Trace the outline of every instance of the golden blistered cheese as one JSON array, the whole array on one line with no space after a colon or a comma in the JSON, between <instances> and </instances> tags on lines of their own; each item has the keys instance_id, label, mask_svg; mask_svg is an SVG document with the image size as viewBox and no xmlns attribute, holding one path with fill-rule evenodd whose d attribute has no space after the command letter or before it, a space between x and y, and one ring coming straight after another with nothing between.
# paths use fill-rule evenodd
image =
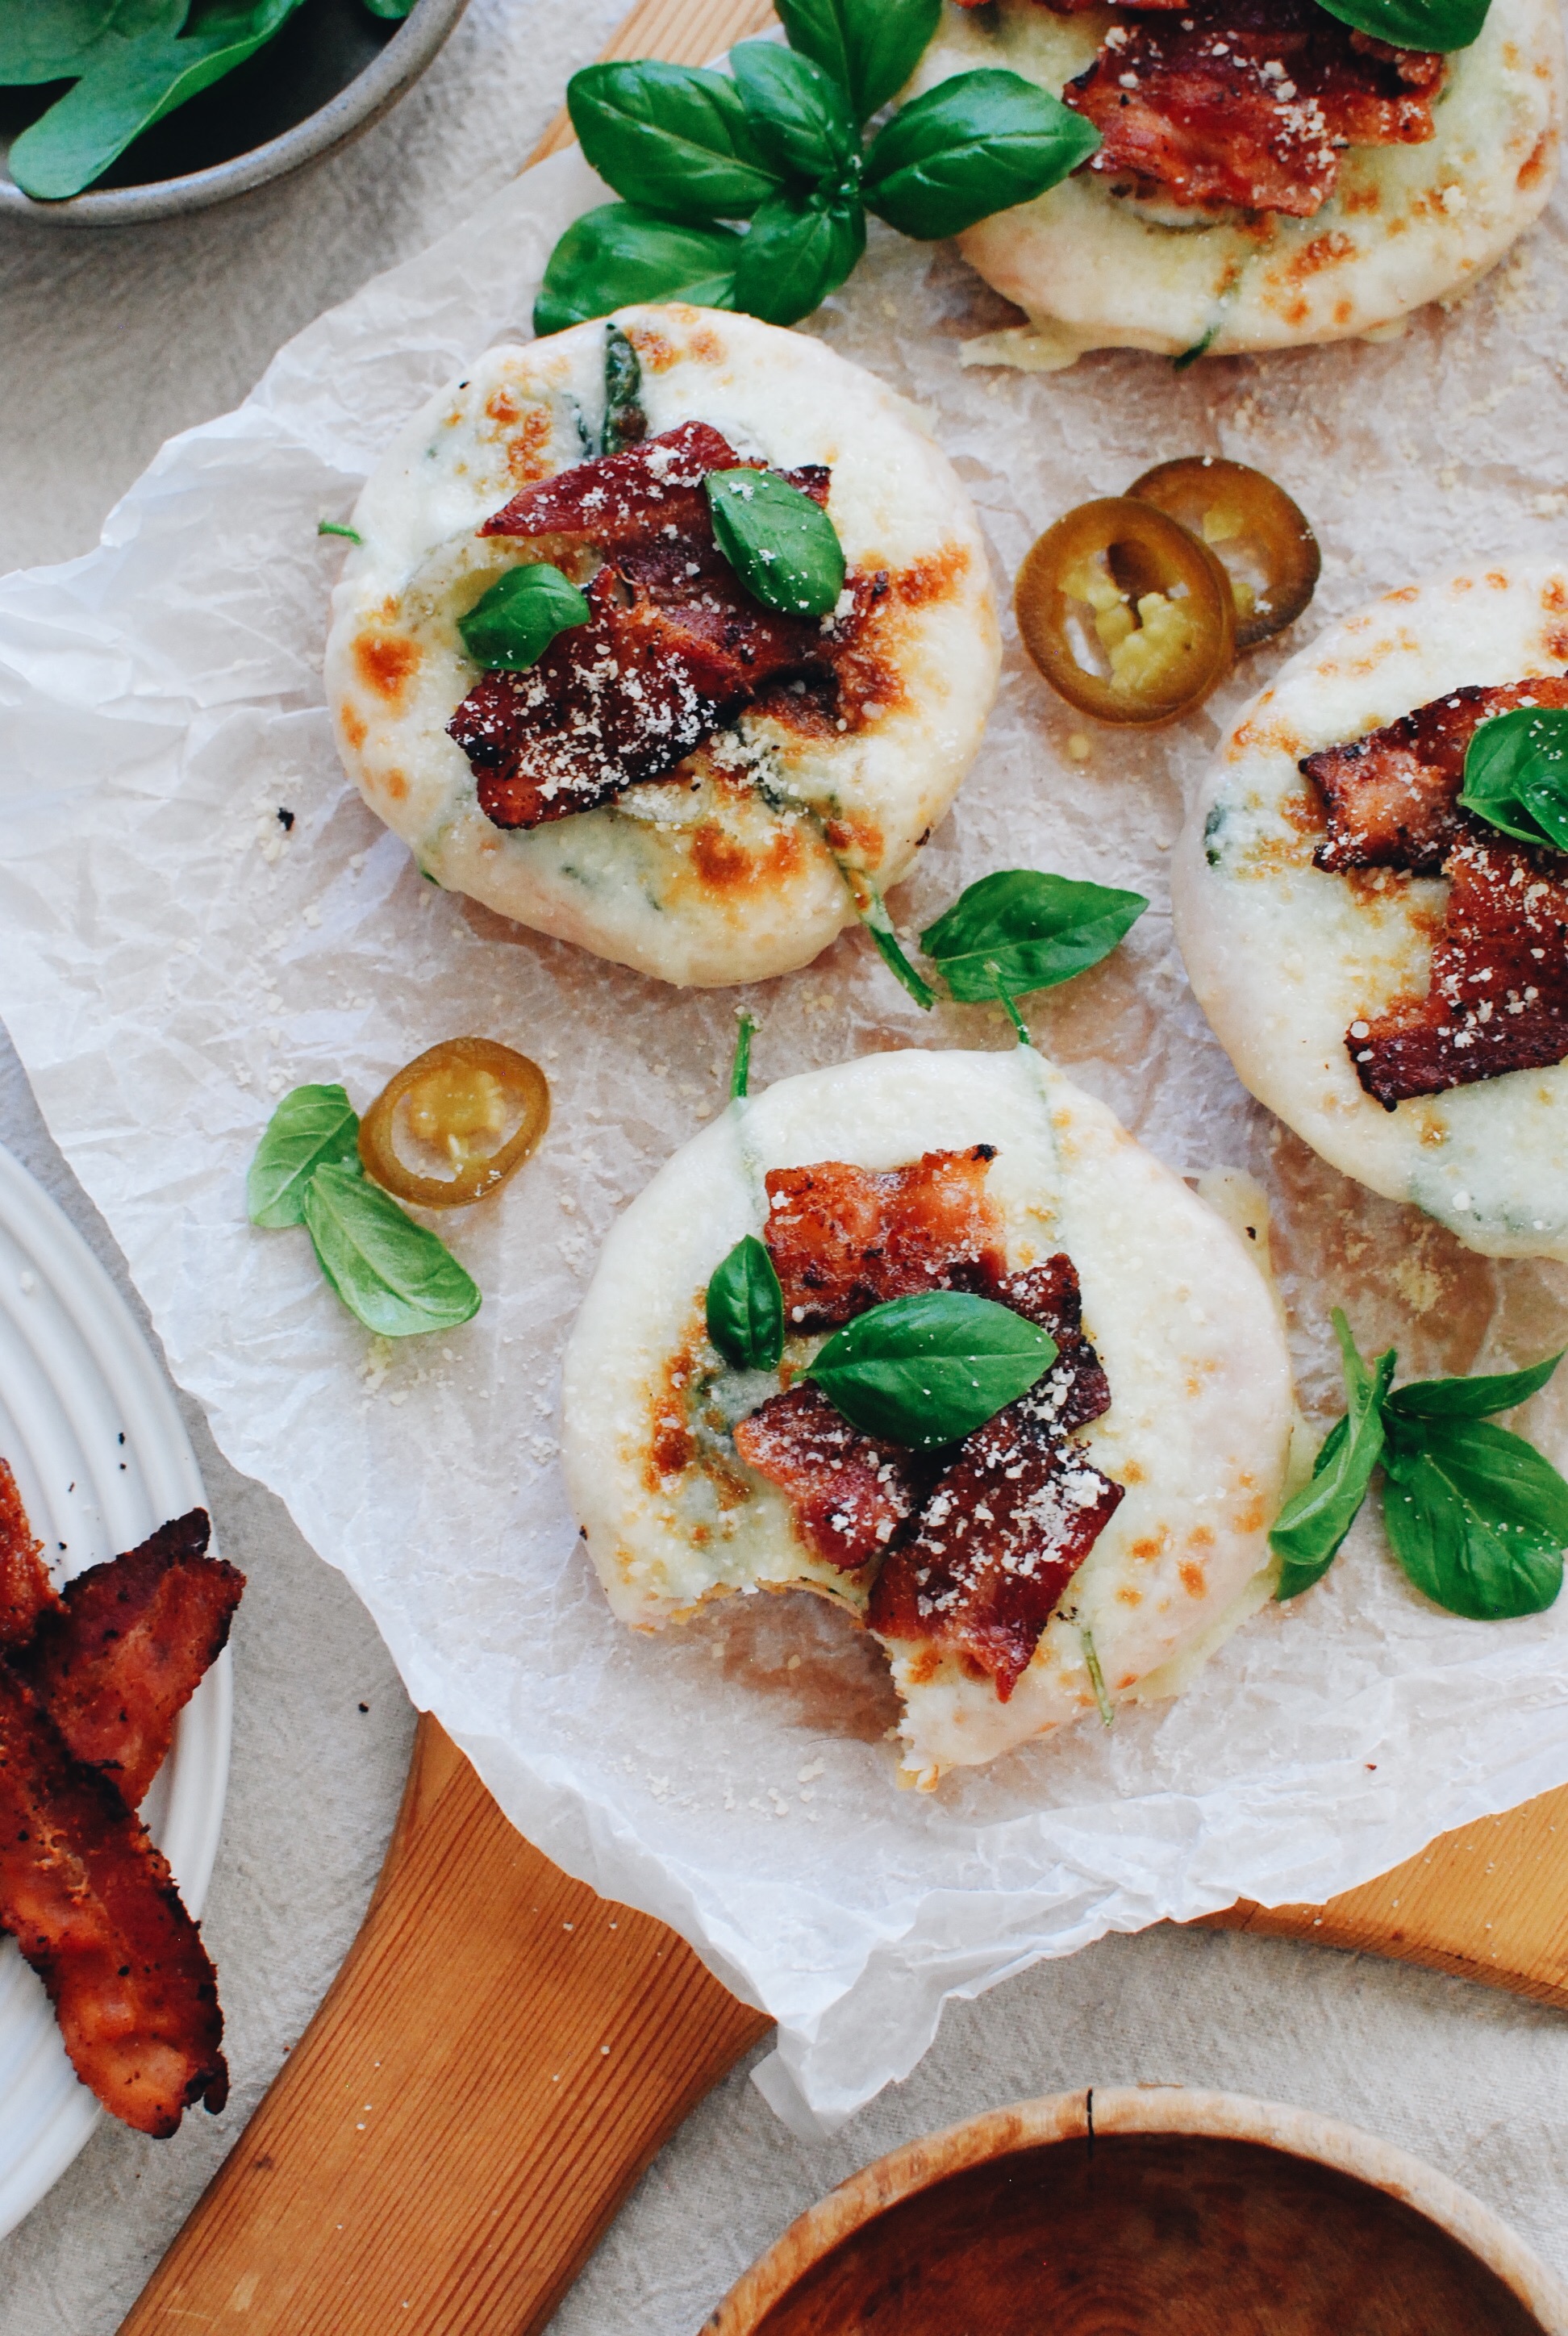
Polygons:
<instances>
[{"instance_id":1,"label":"golden blistered cheese","mask_svg":"<svg viewBox=\"0 0 1568 2336\"><path fill-rule=\"evenodd\" d=\"M825 736L750 712L687 759L677 778L633 786L612 803L527 832L502 830L480 811L472 768L445 725L477 678L457 632L457 619L528 548L475 531L520 489L579 462L603 407L604 326L590 323L540 342L494 347L404 427L365 487L353 517L363 544L349 552L334 597L326 677L342 760L370 805L409 845L426 875L526 925L677 985L748 982L808 964L856 915L838 861L842 859L883 891L906 873L919 846L946 813L974 756L995 691L1000 647L985 548L970 500L913 406L812 338L740 316L680 307L624 308L615 319L638 349L649 434L696 419L716 426L741 455L777 466L831 465L830 512L852 572L886 573L887 586L858 645L854 718Z\"/></svg>"}]
</instances>

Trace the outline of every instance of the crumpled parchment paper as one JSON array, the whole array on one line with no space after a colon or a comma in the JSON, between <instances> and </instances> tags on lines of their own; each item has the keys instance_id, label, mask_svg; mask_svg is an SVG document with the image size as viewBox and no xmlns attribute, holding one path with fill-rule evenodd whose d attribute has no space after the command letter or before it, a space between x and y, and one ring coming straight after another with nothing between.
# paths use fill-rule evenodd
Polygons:
<instances>
[{"instance_id":1,"label":"crumpled parchment paper","mask_svg":"<svg viewBox=\"0 0 1568 2336\"><path fill-rule=\"evenodd\" d=\"M560 226L599 190L575 154L533 170L423 257L381 277L289 344L241 409L167 444L87 558L0 584L0 1004L56 1138L120 1241L180 1382L200 1397L229 1457L271 1486L369 1604L416 1702L435 1711L520 1828L569 1870L677 1925L720 1976L780 2021L763 2089L786 2117L836 2122L919 2059L943 2003L1104 1934L1256 1900L1314 1900L1374 1875L1446 1828L1568 1781L1568 1610L1490 1627L1444 1617L1406 1586L1365 1520L1323 1588L1251 1620L1178 1703L1124 1710L921 1796L895 1790L891 1695L877 1650L809 1598L738 1600L657 1640L615 1627L573 1530L555 1453L559 1354L606 1226L669 1153L723 1102L736 995L678 993L513 928L432 888L341 776L318 676L338 520L397 423L496 337L525 337L536 279ZM1396 1339L1411 1371L1530 1359L1568 1334L1568 1272L1473 1258L1436 1228L1346 1183L1247 1100L1199 1016L1170 945L1165 870L1183 798L1229 715L1320 618L1489 547L1559 550L1568 501L1568 391L1558 355L1564 242L1560 207L1494 278L1395 342L1194 365L1106 354L1051 379L961 367L962 341L1007 317L953 254L873 231L869 260L809 326L923 404L981 508L1002 589L1041 527L1164 457L1217 450L1270 470L1307 508L1327 555L1318 606L1281 647L1251 657L1204 715L1144 739L1079 724L1010 647L1003 691L975 774L894 910L914 927L989 868L1029 864L1145 891L1154 905L1115 959L1027 1008L1038 1042L1182 1173L1245 1165L1268 1185L1305 1403L1321 1417L1338 1406L1327 1309L1346 1302L1366 1348ZM365 1335L326 1290L302 1233L258 1233L244 1221L245 1167L277 1095L301 1080L342 1078L363 1109L394 1068L438 1038L472 1029L519 1045L548 1070L556 1112L546 1148L501 1199L444 1227L486 1292L473 1325L394 1349ZM756 991L758 1081L891 1045L1009 1045L1000 1012L948 1007L922 1018L856 934L809 970ZM1548 1390L1528 1425L1558 1460L1568 1458L1568 1401Z\"/></svg>"}]
</instances>

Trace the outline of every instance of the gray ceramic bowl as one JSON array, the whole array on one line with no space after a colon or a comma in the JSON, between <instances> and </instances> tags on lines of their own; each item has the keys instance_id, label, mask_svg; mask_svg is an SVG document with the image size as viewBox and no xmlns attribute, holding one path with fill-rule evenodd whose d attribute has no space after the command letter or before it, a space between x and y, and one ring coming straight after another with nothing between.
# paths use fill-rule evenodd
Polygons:
<instances>
[{"instance_id":1,"label":"gray ceramic bowl","mask_svg":"<svg viewBox=\"0 0 1568 2336\"><path fill-rule=\"evenodd\" d=\"M275 39L253 59L143 135L95 186L67 200L41 204L24 195L3 170L11 140L42 109L39 92L0 89L0 212L55 227L127 226L205 209L284 177L359 135L392 106L428 66L463 11L467 0L420 0L400 25L375 18L360 0L307 0Z\"/></svg>"}]
</instances>

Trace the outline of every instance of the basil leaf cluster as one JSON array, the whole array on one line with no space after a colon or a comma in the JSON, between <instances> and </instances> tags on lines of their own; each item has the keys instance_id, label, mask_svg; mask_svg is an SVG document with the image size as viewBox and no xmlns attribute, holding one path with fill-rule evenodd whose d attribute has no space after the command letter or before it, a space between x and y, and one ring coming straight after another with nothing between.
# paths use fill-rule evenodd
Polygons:
<instances>
[{"instance_id":1,"label":"basil leaf cluster","mask_svg":"<svg viewBox=\"0 0 1568 2336\"><path fill-rule=\"evenodd\" d=\"M540 561L508 569L456 624L467 657L484 670L525 669L532 666L559 633L589 622L591 613L586 596L556 567Z\"/></svg>"},{"instance_id":2,"label":"basil leaf cluster","mask_svg":"<svg viewBox=\"0 0 1568 2336\"><path fill-rule=\"evenodd\" d=\"M1149 905L1145 896L1037 871L997 871L970 885L920 937L920 949L937 968L950 998L960 1003L1000 1002L1006 1007L1021 1044L1030 1036L1016 1006L1017 998L1068 980L1111 954ZM939 996L905 955L884 905L871 887L844 871L858 910L884 960L917 1003L929 1011Z\"/></svg>"},{"instance_id":3,"label":"basil leaf cluster","mask_svg":"<svg viewBox=\"0 0 1568 2336\"><path fill-rule=\"evenodd\" d=\"M811 497L776 473L744 467L709 473L704 482L717 547L752 596L765 606L785 614L821 617L833 612L845 586L846 564L842 544L828 513Z\"/></svg>"},{"instance_id":4,"label":"basil leaf cluster","mask_svg":"<svg viewBox=\"0 0 1568 2336\"><path fill-rule=\"evenodd\" d=\"M1517 840L1568 852L1568 709L1519 707L1483 722L1474 733L1466 754L1459 805Z\"/></svg>"},{"instance_id":5,"label":"basil leaf cluster","mask_svg":"<svg viewBox=\"0 0 1568 2336\"><path fill-rule=\"evenodd\" d=\"M1490 0L1319 0L1327 12L1347 24L1399 49L1446 53L1467 47L1477 38L1488 14Z\"/></svg>"},{"instance_id":6,"label":"basil leaf cluster","mask_svg":"<svg viewBox=\"0 0 1568 2336\"><path fill-rule=\"evenodd\" d=\"M568 106L585 158L622 200L576 220L553 249L534 312L535 331L546 335L635 300L674 300L740 310L783 326L806 316L852 271L865 248L867 209L916 239L937 240L1051 188L1096 151L1099 134L1081 117L1019 75L994 69L957 75L908 104L864 146L863 126L907 82L938 24L940 0L785 0L779 9L789 46L757 40L740 44L729 54L730 75L647 61L593 64L571 77Z\"/></svg>"},{"instance_id":7,"label":"basil leaf cluster","mask_svg":"<svg viewBox=\"0 0 1568 2336\"><path fill-rule=\"evenodd\" d=\"M358 1154L359 1119L341 1085L307 1085L283 1097L274 1113L248 1170L247 1195L250 1222L270 1229L303 1224L309 1233L322 1273L346 1306L367 1329L391 1338L453 1329L471 1319L482 1304L479 1287L437 1236L407 1216L391 1196L365 1177Z\"/></svg>"},{"instance_id":8,"label":"basil leaf cluster","mask_svg":"<svg viewBox=\"0 0 1568 2336\"><path fill-rule=\"evenodd\" d=\"M1568 1482L1523 1437L1494 1425L1492 1416L1524 1401L1547 1383L1562 1359L1561 1352L1519 1372L1411 1383L1390 1392L1397 1357L1391 1348L1369 1365L1359 1356L1342 1310L1332 1320L1343 1356L1348 1409L1320 1448L1311 1480L1283 1507L1269 1538L1283 1566L1277 1597L1294 1597L1326 1573L1362 1505L1379 1462L1384 1473L1381 1506L1389 1547L1409 1580L1437 1605L1471 1620L1511 1619L1542 1611L1553 1604L1561 1591L1568 1537Z\"/></svg>"}]
</instances>

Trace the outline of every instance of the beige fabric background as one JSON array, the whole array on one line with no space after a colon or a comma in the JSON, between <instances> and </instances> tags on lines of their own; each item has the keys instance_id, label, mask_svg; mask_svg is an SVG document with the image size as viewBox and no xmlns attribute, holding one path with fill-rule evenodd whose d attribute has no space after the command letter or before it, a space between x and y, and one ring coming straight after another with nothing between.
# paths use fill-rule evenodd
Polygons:
<instances>
[{"instance_id":1,"label":"beige fabric background","mask_svg":"<svg viewBox=\"0 0 1568 2336\"><path fill-rule=\"evenodd\" d=\"M796 2212L859 2164L906 2137L1020 2095L1095 2083L1186 2082L1253 2092L1340 2116L1417 2151L1469 2186L1568 2274L1568 2020L1453 1981L1285 1943L1161 1931L1105 1942L1066 1964L1042 1967L949 2014L937 2045L909 2082L875 2103L833 2142L806 2146L785 2133L739 2070L692 2118L640 2185L559 2316L551 2336L692 2336L726 2284ZM446 52L402 108L356 146L307 177L226 210L131 233L69 236L0 222L0 569L66 558L91 548L108 508L170 434L236 404L280 343L317 313L453 224L522 162L557 105L567 73L595 54L621 12L621 0L474 0ZM196 2117L167 2145L103 2125L69 2175L0 2250L0 2336L104 2336L112 2330L307 2020L356 1928L390 1828L412 1734L412 1713L367 1615L300 1540L277 1501L226 1466L190 1404L185 1407L226 1551L251 1579L238 1627L235 1755L226 1828L205 1925L222 1974L236 2090L223 2117ZM112 1243L54 1149L0 1033L0 1135L56 1196L125 1286Z\"/></svg>"}]
</instances>

